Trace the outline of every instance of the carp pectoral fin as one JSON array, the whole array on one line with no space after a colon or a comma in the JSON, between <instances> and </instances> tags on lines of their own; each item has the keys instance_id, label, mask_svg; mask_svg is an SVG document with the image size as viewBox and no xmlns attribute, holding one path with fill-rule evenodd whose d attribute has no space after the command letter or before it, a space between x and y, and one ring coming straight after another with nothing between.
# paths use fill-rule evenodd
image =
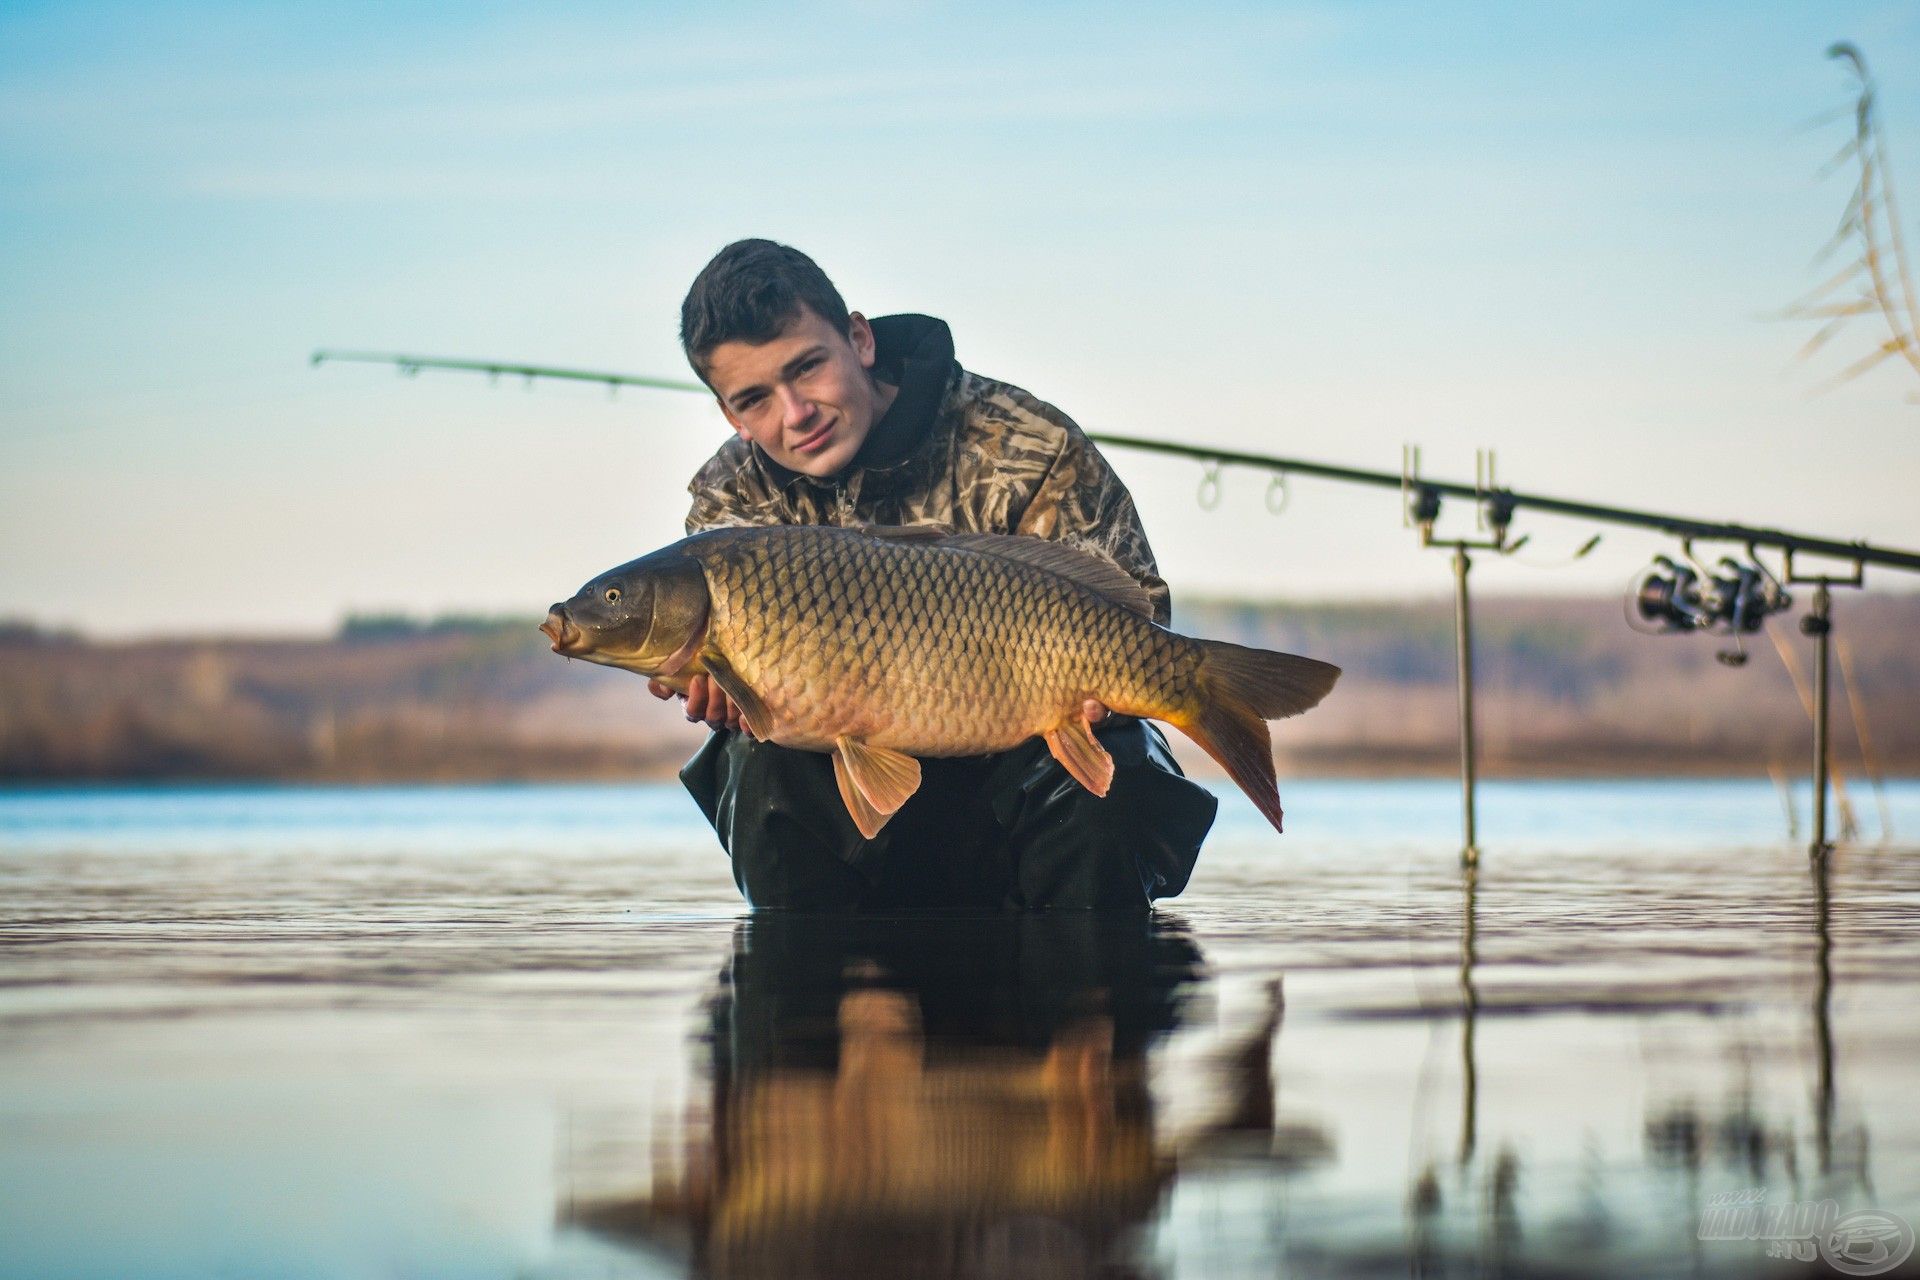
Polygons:
<instances>
[{"instance_id":1,"label":"carp pectoral fin","mask_svg":"<svg viewBox=\"0 0 1920 1280\"><path fill-rule=\"evenodd\" d=\"M836 739L835 765L843 796L863 833L870 838L917 790L921 781L921 766L914 757L887 749L874 747L844 735ZM878 818L870 832L862 819L861 806L854 804L850 791L856 794Z\"/></svg>"},{"instance_id":2,"label":"carp pectoral fin","mask_svg":"<svg viewBox=\"0 0 1920 1280\"><path fill-rule=\"evenodd\" d=\"M702 669L698 656L705 643L707 634L706 628L702 626L676 651L667 658L655 674L655 678L663 679L694 674Z\"/></svg>"},{"instance_id":3,"label":"carp pectoral fin","mask_svg":"<svg viewBox=\"0 0 1920 1280\"><path fill-rule=\"evenodd\" d=\"M1076 713L1073 717L1043 735L1049 749L1056 760L1091 793L1102 798L1108 793L1115 768L1112 757L1094 735L1083 713Z\"/></svg>"},{"instance_id":4,"label":"carp pectoral fin","mask_svg":"<svg viewBox=\"0 0 1920 1280\"><path fill-rule=\"evenodd\" d=\"M707 649L699 657L709 675L732 702L740 709L743 724L756 740L764 742L769 740L773 731L773 716L759 696L733 670L722 655Z\"/></svg>"},{"instance_id":5,"label":"carp pectoral fin","mask_svg":"<svg viewBox=\"0 0 1920 1280\"><path fill-rule=\"evenodd\" d=\"M871 839L878 835L892 815L877 811L854 784L842 754L837 750L831 754L836 782L841 796L857 828L863 837Z\"/></svg>"}]
</instances>

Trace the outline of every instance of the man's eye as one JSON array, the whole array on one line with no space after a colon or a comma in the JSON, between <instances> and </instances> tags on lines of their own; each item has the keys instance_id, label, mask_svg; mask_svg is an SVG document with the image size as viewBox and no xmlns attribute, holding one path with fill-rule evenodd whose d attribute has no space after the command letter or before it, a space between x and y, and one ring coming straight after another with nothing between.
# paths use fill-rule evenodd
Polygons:
<instances>
[{"instance_id":1,"label":"man's eye","mask_svg":"<svg viewBox=\"0 0 1920 1280\"><path fill-rule=\"evenodd\" d=\"M755 395L738 399L734 403L734 407L737 412L744 412L756 406L762 401L763 397Z\"/></svg>"},{"instance_id":2,"label":"man's eye","mask_svg":"<svg viewBox=\"0 0 1920 1280\"><path fill-rule=\"evenodd\" d=\"M798 369L798 373L803 376L814 371L822 365L823 361L818 358L810 358L802 363Z\"/></svg>"}]
</instances>

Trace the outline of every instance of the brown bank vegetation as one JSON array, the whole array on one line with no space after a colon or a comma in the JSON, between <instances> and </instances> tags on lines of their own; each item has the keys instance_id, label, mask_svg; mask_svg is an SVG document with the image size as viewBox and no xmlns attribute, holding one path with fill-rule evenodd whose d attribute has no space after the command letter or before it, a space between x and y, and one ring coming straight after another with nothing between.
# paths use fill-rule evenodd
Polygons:
<instances>
[{"instance_id":1,"label":"brown bank vegetation","mask_svg":"<svg viewBox=\"0 0 1920 1280\"><path fill-rule=\"evenodd\" d=\"M513 621L353 619L332 638L261 640L180 639L106 643L16 626L0 628L0 780L262 779L366 781L665 777L705 733L647 695L637 677L552 657L531 616ZM1476 639L1484 770L1492 775L1804 772L1808 719L1777 645L1765 634L1749 638L1744 669L1716 663L1724 638L1640 636L1627 629L1618 600L1485 599L1476 605ZM1175 620L1182 631L1325 657L1347 669L1341 685L1319 710L1276 728L1276 746L1289 773L1366 775L1449 772L1457 755L1451 608L1448 604L1289 604L1188 600ZM1849 705L1858 701L1878 762L1892 774L1920 773L1920 596L1886 594L1841 599L1834 716L1842 766L1858 769L1861 752ZM1788 617L1772 624L1805 678L1812 649Z\"/></svg>"}]
</instances>

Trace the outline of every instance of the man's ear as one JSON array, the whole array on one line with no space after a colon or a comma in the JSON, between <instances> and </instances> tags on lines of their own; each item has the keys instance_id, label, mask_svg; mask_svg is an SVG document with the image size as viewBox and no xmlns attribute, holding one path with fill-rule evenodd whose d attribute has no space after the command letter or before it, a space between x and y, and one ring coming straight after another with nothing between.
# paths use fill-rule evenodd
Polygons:
<instances>
[{"instance_id":1,"label":"man's ear","mask_svg":"<svg viewBox=\"0 0 1920 1280\"><path fill-rule=\"evenodd\" d=\"M748 431L729 409L725 402L716 395L715 402L728 424L741 439L750 439Z\"/></svg>"},{"instance_id":2,"label":"man's ear","mask_svg":"<svg viewBox=\"0 0 1920 1280\"><path fill-rule=\"evenodd\" d=\"M863 368L870 369L874 366L877 352L877 345L869 322L860 312L849 312L848 339Z\"/></svg>"}]
</instances>

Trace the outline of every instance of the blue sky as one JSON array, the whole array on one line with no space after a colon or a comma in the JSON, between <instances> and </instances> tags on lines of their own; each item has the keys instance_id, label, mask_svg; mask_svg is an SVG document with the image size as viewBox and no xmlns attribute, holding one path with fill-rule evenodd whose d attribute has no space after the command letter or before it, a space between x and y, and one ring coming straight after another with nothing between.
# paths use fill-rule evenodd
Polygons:
<instances>
[{"instance_id":1,"label":"blue sky","mask_svg":"<svg viewBox=\"0 0 1920 1280\"><path fill-rule=\"evenodd\" d=\"M1402 442L1421 443L1431 473L1469 476L1476 446L1498 448L1503 482L1545 492L1920 546L1920 384L1891 367L1822 397L1809 390L1881 337L1865 324L1809 366L1793 363L1808 327L1767 318L1822 277L1812 261L1845 203L1845 177L1816 178L1845 125L1801 126L1848 99L1846 78L1821 54L1836 38L1857 41L1878 73L1896 183L1920 172L1920 10L1910 4L1106 5L568 6L18 4L0 12L0 613L112 633L320 629L349 609L534 611L602 568L676 537L686 477L725 429L697 397L490 386L482 379L305 366L314 346L386 347L680 375L676 306L703 260L732 237L769 234L812 252L857 308L942 315L969 367L1024 385L1088 426L1394 469ZM1284 517L1265 514L1260 479L1230 474L1219 511L1196 508L1197 468L1117 454L1175 590L1380 597L1444 590L1444 559L1415 550L1390 496L1300 481ZM1573 569L1542 569L1591 530L1542 520L1527 552L1477 574L1487 591L1613 591L1657 545L1621 532Z\"/></svg>"}]
</instances>

